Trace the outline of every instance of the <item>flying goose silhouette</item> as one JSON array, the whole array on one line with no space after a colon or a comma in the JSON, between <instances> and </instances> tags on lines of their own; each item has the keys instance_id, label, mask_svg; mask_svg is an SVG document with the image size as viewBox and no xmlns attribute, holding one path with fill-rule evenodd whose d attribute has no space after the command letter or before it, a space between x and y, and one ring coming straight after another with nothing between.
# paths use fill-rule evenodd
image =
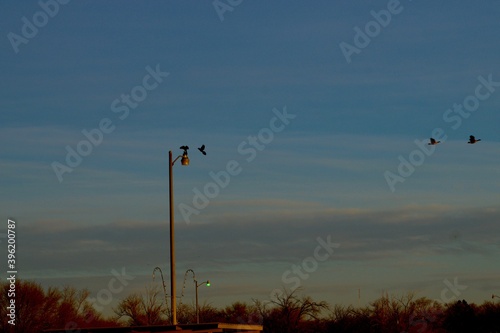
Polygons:
<instances>
[{"instance_id":1,"label":"flying goose silhouette","mask_svg":"<svg viewBox=\"0 0 500 333\"><path fill-rule=\"evenodd\" d=\"M433 138L430 138L430 143L429 141L428 145L435 145L441 142L442 141L437 141Z\"/></svg>"},{"instance_id":2,"label":"flying goose silhouette","mask_svg":"<svg viewBox=\"0 0 500 333\"><path fill-rule=\"evenodd\" d=\"M470 140L469 138L468 144L474 144L482 140L480 139L474 139L476 138L472 135L470 135Z\"/></svg>"}]
</instances>

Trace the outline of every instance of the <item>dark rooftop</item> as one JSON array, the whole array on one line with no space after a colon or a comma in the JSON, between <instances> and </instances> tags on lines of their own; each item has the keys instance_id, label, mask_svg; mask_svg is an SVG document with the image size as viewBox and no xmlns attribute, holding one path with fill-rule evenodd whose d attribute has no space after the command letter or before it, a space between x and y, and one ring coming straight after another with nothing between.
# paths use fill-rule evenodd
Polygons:
<instances>
[{"instance_id":1,"label":"dark rooftop","mask_svg":"<svg viewBox=\"0 0 500 333\"><path fill-rule=\"evenodd\" d=\"M72 332L89 333L137 333L141 332L148 333L165 333L169 332L186 333L192 332L205 333L228 332L236 332L259 333L263 332L263 327L260 325L234 324L224 323L203 323L201 324L166 325L152 326L115 327L99 328L84 328L71 330ZM44 330L45 333L67 333L67 329L51 329L49 330Z\"/></svg>"}]
</instances>

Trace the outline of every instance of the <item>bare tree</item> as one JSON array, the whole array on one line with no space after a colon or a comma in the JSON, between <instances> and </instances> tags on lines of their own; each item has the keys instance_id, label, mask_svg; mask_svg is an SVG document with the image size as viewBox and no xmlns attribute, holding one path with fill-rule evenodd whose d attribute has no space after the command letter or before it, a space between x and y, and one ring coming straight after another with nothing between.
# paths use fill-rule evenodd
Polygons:
<instances>
[{"instance_id":1,"label":"bare tree","mask_svg":"<svg viewBox=\"0 0 500 333\"><path fill-rule=\"evenodd\" d=\"M283 291L275 294L275 298L266 304L258 301L254 301L256 306L264 320L264 324L270 331L274 332L291 333L300 331L301 322L308 320L318 320L322 310L328 309L328 305L325 301L318 302L314 301L311 297L307 296L298 297L295 293L297 289L290 291L283 289ZM271 309L267 307L270 304L274 306Z\"/></svg>"},{"instance_id":2,"label":"bare tree","mask_svg":"<svg viewBox=\"0 0 500 333\"><path fill-rule=\"evenodd\" d=\"M431 332L437 320L437 315L441 310L441 306L436 302L424 297L416 299L415 292L408 292L407 294L399 296L397 295L387 296L383 296L371 303L371 316L374 327L377 332L384 332L393 333L418 331L425 332Z\"/></svg>"},{"instance_id":3,"label":"bare tree","mask_svg":"<svg viewBox=\"0 0 500 333\"><path fill-rule=\"evenodd\" d=\"M230 306L226 306L224 310L220 311L222 316L221 321L230 323L245 324L262 324L263 320L256 305L250 305L246 303L242 302L233 302Z\"/></svg>"},{"instance_id":4,"label":"bare tree","mask_svg":"<svg viewBox=\"0 0 500 333\"><path fill-rule=\"evenodd\" d=\"M161 299L161 294L157 286L151 287L147 285L145 294L134 293L122 300L114 310L118 320L126 318L127 324L131 326L155 325L164 324L168 321L162 316L165 312L164 306Z\"/></svg>"},{"instance_id":5,"label":"bare tree","mask_svg":"<svg viewBox=\"0 0 500 333\"><path fill-rule=\"evenodd\" d=\"M10 303L8 293L10 288L9 284L0 283L0 313L1 317L0 322L0 331L5 332L21 332L26 333L39 332L45 329L56 328L68 328L96 326L117 326L116 322L104 319L98 314L95 311L87 300L89 293L87 289L79 290L72 287L65 287L62 289L51 287L46 291L37 282L17 280L15 286L15 308L16 312L15 321L15 326L8 323L9 320L7 307Z\"/></svg>"}]
</instances>

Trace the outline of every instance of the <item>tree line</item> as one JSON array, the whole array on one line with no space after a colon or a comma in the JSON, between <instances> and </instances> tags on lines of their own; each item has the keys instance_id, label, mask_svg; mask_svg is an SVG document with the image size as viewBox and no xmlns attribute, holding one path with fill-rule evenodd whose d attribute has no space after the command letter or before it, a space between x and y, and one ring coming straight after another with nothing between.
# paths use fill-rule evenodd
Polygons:
<instances>
[{"instance_id":1,"label":"tree line","mask_svg":"<svg viewBox=\"0 0 500 333\"><path fill-rule=\"evenodd\" d=\"M500 332L500 302L488 302L478 305L461 300L445 304L409 293L404 295L384 296L375 300L365 307L330 305L323 301L317 301L308 296L299 294L300 288L292 291L284 289L267 302L255 299L250 303L237 302L219 309L205 302L199 308L200 322L220 322L263 325L264 332L281 333L348 333L453 333L470 332L485 333ZM113 308L113 315L104 316L96 311L88 300L90 293L87 289L78 289L71 287L52 287L45 289L37 282L16 280L16 317L15 326L9 323L8 309L9 301L8 293L9 283L1 283L0 310L0 332L9 332L38 333L45 329L65 329L69 332L76 332L76 328L126 326L163 325L170 324L170 310L162 292L157 287L147 286L143 293L133 293L120 300L117 306ZM196 323L196 310L194 305L184 303L180 300L177 310L177 319L179 323Z\"/></svg>"}]
</instances>

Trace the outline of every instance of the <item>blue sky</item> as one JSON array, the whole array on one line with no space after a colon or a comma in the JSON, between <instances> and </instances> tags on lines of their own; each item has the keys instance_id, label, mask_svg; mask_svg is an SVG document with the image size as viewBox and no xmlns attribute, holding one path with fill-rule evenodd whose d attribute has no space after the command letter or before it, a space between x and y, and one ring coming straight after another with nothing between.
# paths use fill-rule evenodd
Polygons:
<instances>
[{"instance_id":1,"label":"blue sky","mask_svg":"<svg viewBox=\"0 0 500 333\"><path fill-rule=\"evenodd\" d=\"M38 281L46 286L66 284L90 289L95 296L112 278L111 270L124 270L134 278L113 301L150 284L153 267L162 266L168 281L168 150L180 155L180 145L189 145L190 167L175 166L176 235L178 294L185 270L193 268L199 279L210 279L213 285L200 296L218 307L237 300L266 299L274 289L295 286L298 277L303 293L332 303L365 305L385 292L399 294L410 291L439 301L448 280L467 286L456 296L480 303L499 291L500 135L498 131L500 96L498 61L499 2L365 1L273 1L242 1L219 16L212 2L190 1L71 1L65 4L53 1L33 2L4 1L1 5L0 92L2 153L0 157L2 221L13 218L18 222L18 277ZM347 60L340 46L344 42L356 47L357 30L376 25L373 13L390 13L388 8L397 8L388 22L369 33L370 42ZM312 264L319 237L340 244L327 259L309 267L308 276L293 272L293 265ZM225 174L229 162L234 169L227 185L214 187L213 174ZM195 207L192 199L206 188L213 189L208 205ZM447 139L433 148L425 144L438 128ZM69 167L66 149L83 152L80 161ZM190 206L198 211L187 220L178 205ZM54 162L72 169L57 178ZM465 104L471 111L453 112L454 104ZM470 134L482 139L477 145L466 144ZM206 157L196 150L203 143L208 148ZM95 131L95 145L83 133ZM23 25L38 23L36 34ZM396 177L392 187L386 179L388 173ZM193 299L194 290L186 289L186 299ZM25 42L12 43L13 33ZM410 163L410 171L399 164Z\"/></svg>"}]
</instances>

